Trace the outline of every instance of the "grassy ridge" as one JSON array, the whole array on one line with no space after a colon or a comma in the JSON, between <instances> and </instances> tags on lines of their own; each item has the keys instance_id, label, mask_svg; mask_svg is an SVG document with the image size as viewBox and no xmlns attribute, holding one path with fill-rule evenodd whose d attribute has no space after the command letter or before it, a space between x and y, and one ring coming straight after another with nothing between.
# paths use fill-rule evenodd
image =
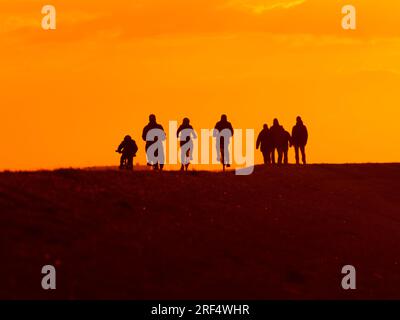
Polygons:
<instances>
[{"instance_id":1,"label":"grassy ridge","mask_svg":"<svg viewBox=\"0 0 400 320\"><path fill-rule=\"evenodd\" d=\"M398 248L400 241L400 165L395 164L363 165L313 165L305 167L257 168L251 176L236 176L232 173L190 172L186 174L175 172L121 172L114 170L65 170L0 174L0 232L2 236L0 272L1 281L0 298L89 298L167 299L180 298L275 298L400 298L400 257ZM52 263L57 269L57 291L46 292L41 289L41 266ZM357 291L348 292L341 289L341 267L348 263L357 268Z\"/></svg>"}]
</instances>

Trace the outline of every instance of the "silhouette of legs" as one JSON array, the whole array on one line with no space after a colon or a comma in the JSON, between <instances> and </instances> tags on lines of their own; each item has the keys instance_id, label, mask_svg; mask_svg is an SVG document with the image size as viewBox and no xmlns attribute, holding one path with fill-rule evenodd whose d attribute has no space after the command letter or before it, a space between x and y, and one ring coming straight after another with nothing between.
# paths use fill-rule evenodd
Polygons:
<instances>
[{"instance_id":1,"label":"silhouette of legs","mask_svg":"<svg viewBox=\"0 0 400 320\"><path fill-rule=\"evenodd\" d=\"M155 171L159 170L162 171L164 166L164 153L163 149L160 150L160 154L158 149L154 150L154 154L152 157L148 150L150 145L148 146L146 146L146 153L147 161L147 165L152 167Z\"/></svg>"},{"instance_id":2,"label":"silhouette of legs","mask_svg":"<svg viewBox=\"0 0 400 320\"><path fill-rule=\"evenodd\" d=\"M288 164L288 149L284 149L283 152L283 162L284 164Z\"/></svg>"},{"instance_id":3,"label":"silhouette of legs","mask_svg":"<svg viewBox=\"0 0 400 320\"><path fill-rule=\"evenodd\" d=\"M123 170L121 169L133 170L133 156L129 156L129 155L122 154L120 160L120 164L119 169Z\"/></svg>"},{"instance_id":4,"label":"silhouette of legs","mask_svg":"<svg viewBox=\"0 0 400 320\"><path fill-rule=\"evenodd\" d=\"M223 164L223 171L225 171L225 162L224 151L224 147L220 145L219 155L221 156L219 156L222 166Z\"/></svg>"},{"instance_id":5,"label":"silhouette of legs","mask_svg":"<svg viewBox=\"0 0 400 320\"><path fill-rule=\"evenodd\" d=\"M182 162L181 169L179 170L183 171L187 171L190 163L190 161L192 157L191 153L191 149L187 149L186 151L183 149L181 149L181 164Z\"/></svg>"},{"instance_id":6,"label":"silhouette of legs","mask_svg":"<svg viewBox=\"0 0 400 320\"><path fill-rule=\"evenodd\" d=\"M120 164L119 169L124 169L125 165L125 162L126 158L124 154L122 154L120 160Z\"/></svg>"},{"instance_id":7,"label":"silhouette of legs","mask_svg":"<svg viewBox=\"0 0 400 320\"><path fill-rule=\"evenodd\" d=\"M158 170L161 171L163 170L164 164L158 163L157 161L157 163L153 165L153 170L158 171Z\"/></svg>"},{"instance_id":8,"label":"silhouette of legs","mask_svg":"<svg viewBox=\"0 0 400 320\"><path fill-rule=\"evenodd\" d=\"M223 166L223 171L225 171L225 166L229 168L230 167L229 158L229 154L228 145L223 143L220 143L220 157L221 163Z\"/></svg>"},{"instance_id":9,"label":"silhouette of legs","mask_svg":"<svg viewBox=\"0 0 400 320\"><path fill-rule=\"evenodd\" d=\"M185 171L187 171L190 163L191 157L192 159L191 150L193 149L188 149L186 152L186 160L185 167Z\"/></svg>"},{"instance_id":10,"label":"silhouette of legs","mask_svg":"<svg viewBox=\"0 0 400 320\"><path fill-rule=\"evenodd\" d=\"M301 146L300 148L302 156L302 160L303 164L306 164L306 157L305 150L305 146Z\"/></svg>"},{"instance_id":11,"label":"silhouette of legs","mask_svg":"<svg viewBox=\"0 0 400 320\"><path fill-rule=\"evenodd\" d=\"M126 169L129 170L133 170L133 156L128 156L127 159Z\"/></svg>"},{"instance_id":12,"label":"silhouette of legs","mask_svg":"<svg viewBox=\"0 0 400 320\"><path fill-rule=\"evenodd\" d=\"M228 167L230 167L230 162L229 155L228 144L225 144L223 151L224 164Z\"/></svg>"},{"instance_id":13,"label":"silhouette of legs","mask_svg":"<svg viewBox=\"0 0 400 320\"><path fill-rule=\"evenodd\" d=\"M295 146L295 154L296 164L298 164L300 163L299 158L299 151L300 151L302 156L302 160L303 164L307 164L306 163L305 146Z\"/></svg>"},{"instance_id":14,"label":"silhouette of legs","mask_svg":"<svg viewBox=\"0 0 400 320\"><path fill-rule=\"evenodd\" d=\"M278 153L278 165L281 165L282 164L283 156L283 149L281 148L279 148L277 149Z\"/></svg>"},{"instance_id":15,"label":"silhouette of legs","mask_svg":"<svg viewBox=\"0 0 400 320\"><path fill-rule=\"evenodd\" d=\"M264 164L269 164L271 163L271 159L270 158L271 154L269 150L266 150L262 152L264 161Z\"/></svg>"},{"instance_id":16,"label":"silhouette of legs","mask_svg":"<svg viewBox=\"0 0 400 320\"><path fill-rule=\"evenodd\" d=\"M276 165L274 164L276 164L275 157L275 150L277 150L277 148L273 148L271 152L271 158L272 164Z\"/></svg>"}]
</instances>

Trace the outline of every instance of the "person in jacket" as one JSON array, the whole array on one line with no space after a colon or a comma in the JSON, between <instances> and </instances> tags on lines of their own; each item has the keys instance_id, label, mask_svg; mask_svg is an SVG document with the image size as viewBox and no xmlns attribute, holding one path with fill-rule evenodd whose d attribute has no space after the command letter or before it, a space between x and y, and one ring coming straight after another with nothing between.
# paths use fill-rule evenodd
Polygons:
<instances>
[{"instance_id":1,"label":"person in jacket","mask_svg":"<svg viewBox=\"0 0 400 320\"><path fill-rule=\"evenodd\" d=\"M149 122L144 128L142 134L142 138L146 143L145 147L147 159L147 165L152 166L154 170L163 170L165 156L164 154L164 150L162 145L162 141L166 139L166 135L162 125L158 124L156 120L156 116L152 113L149 117Z\"/></svg>"},{"instance_id":2,"label":"person in jacket","mask_svg":"<svg viewBox=\"0 0 400 320\"><path fill-rule=\"evenodd\" d=\"M282 136L283 127L280 125L278 119L273 119L273 124L270 128L270 135L272 143L271 159L272 163L272 164L276 164L275 151L277 152L278 156L278 164L281 164L282 162L283 155L281 146Z\"/></svg>"},{"instance_id":3,"label":"person in jacket","mask_svg":"<svg viewBox=\"0 0 400 320\"><path fill-rule=\"evenodd\" d=\"M264 123L262 131L259 134L257 138L256 145L256 150L260 149L261 152L263 156L264 164L270 164L271 162L271 155L273 148L272 138L271 137L268 126L269 125L265 124Z\"/></svg>"},{"instance_id":4,"label":"person in jacket","mask_svg":"<svg viewBox=\"0 0 400 320\"><path fill-rule=\"evenodd\" d=\"M295 150L295 154L296 164L299 164L299 150L301 153L302 159L302 163L306 165L306 155L305 148L307 144L308 140L308 131L306 126L304 125L302 120L300 116L298 116L296 120L296 125L293 127L292 132L292 143L294 146Z\"/></svg>"},{"instance_id":5,"label":"person in jacket","mask_svg":"<svg viewBox=\"0 0 400 320\"><path fill-rule=\"evenodd\" d=\"M217 122L214 128L213 135L216 139L217 161L220 161L223 166L223 171L225 171L225 166L230 168L229 150L229 146L230 138L233 136L234 132L232 125L227 119L227 115L223 114L220 121Z\"/></svg>"},{"instance_id":6,"label":"person in jacket","mask_svg":"<svg viewBox=\"0 0 400 320\"><path fill-rule=\"evenodd\" d=\"M293 146L292 145L290 132L286 131L282 126L282 130L280 143L279 145L280 151L283 156L283 162L284 164L288 164L288 155L289 147ZM282 162L278 163L281 164Z\"/></svg>"}]
</instances>

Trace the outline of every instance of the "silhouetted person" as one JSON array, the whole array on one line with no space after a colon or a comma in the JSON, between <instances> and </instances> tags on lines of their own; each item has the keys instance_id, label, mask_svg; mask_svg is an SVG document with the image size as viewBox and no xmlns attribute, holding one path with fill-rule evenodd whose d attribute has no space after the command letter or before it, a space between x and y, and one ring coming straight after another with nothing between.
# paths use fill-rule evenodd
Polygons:
<instances>
[{"instance_id":1,"label":"silhouetted person","mask_svg":"<svg viewBox=\"0 0 400 320\"><path fill-rule=\"evenodd\" d=\"M153 113L149 117L149 123L144 127L142 135L142 139L146 142L145 150L146 150L147 161L147 165L152 166L154 170L158 170L158 169L162 170L164 165L164 151L162 147L161 141L159 141L159 136L161 140L165 140L165 134L164 130L162 126L156 122L156 117Z\"/></svg>"},{"instance_id":2,"label":"silhouetted person","mask_svg":"<svg viewBox=\"0 0 400 320\"><path fill-rule=\"evenodd\" d=\"M283 156L283 162L284 164L288 164L288 153L289 147L291 147L292 146L291 137L290 133L287 131L282 127L281 139L278 148L280 149ZM281 164L281 162L278 163Z\"/></svg>"},{"instance_id":3,"label":"silhouetted person","mask_svg":"<svg viewBox=\"0 0 400 320\"><path fill-rule=\"evenodd\" d=\"M225 172L225 166L230 167L229 155L229 151L228 147L230 138L233 136L234 132L233 128L230 122L227 121L227 115L223 114L220 121L216 123L214 130L214 137L216 137L217 161L221 161L223 168Z\"/></svg>"},{"instance_id":4,"label":"silhouetted person","mask_svg":"<svg viewBox=\"0 0 400 320\"><path fill-rule=\"evenodd\" d=\"M197 136L193 128L190 124L190 120L188 118L184 118L182 123L179 127L177 131L177 137L180 141L181 153L181 171L185 170L187 171L191 160L193 159L193 143L192 138L196 140Z\"/></svg>"},{"instance_id":5,"label":"silhouetted person","mask_svg":"<svg viewBox=\"0 0 400 320\"><path fill-rule=\"evenodd\" d=\"M293 127L292 132L292 144L294 145L295 151L296 164L299 164L299 149L300 151L302 156L302 160L303 164L306 164L306 160L305 147L307 145L308 137L308 131L302 120L300 116L298 116L296 120L296 125Z\"/></svg>"},{"instance_id":6,"label":"silhouetted person","mask_svg":"<svg viewBox=\"0 0 400 320\"><path fill-rule=\"evenodd\" d=\"M271 155L273 148L273 143L272 138L270 134L269 129L267 124L264 124L262 130L259 134L256 143L256 149L260 149L263 155L264 163L265 164L270 164L271 162Z\"/></svg>"},{"instance_id":7,"label":"silhouetted person","mask_svg":"<svg viewBox=\"0 0 400 320\"><path fill-rule=\"evenodd\" d=\"M135 141L130 137L132 136L127 135L121 143L116 151L117 152L122 154L120 160L120 169L124 169L125 168L129 170L133 170L133 159L136 155L138 148Z\"/></svg>"},{"instance_id":8,"label":"silhouetted person","mask_svg":"<svg viewBox=\"0 0 400 320\"><path fill-rule=\"evenodd\" d=\"M282 138L284 129L283 128L279 123L278 119L273 119L273 124L270 129L270 134L272 142L272 146L271 159L273 164L275 164L276 163L275 158L275 150L277 151L278 155L278 164L282 164L283 153L282 142Z\"/></svg>"}]
</instances>

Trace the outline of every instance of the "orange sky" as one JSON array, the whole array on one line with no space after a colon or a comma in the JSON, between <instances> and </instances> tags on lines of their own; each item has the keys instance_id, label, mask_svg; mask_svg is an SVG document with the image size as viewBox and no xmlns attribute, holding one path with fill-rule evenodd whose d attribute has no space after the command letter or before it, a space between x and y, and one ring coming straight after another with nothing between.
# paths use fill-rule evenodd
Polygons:
<instances>
[{"instance_id":1,"label":"orange sky","mask_svg":"<svg viewBox=\"0 0 400 320\"><path fill-rule=\"evenodd\" d=\"M221 113L227 113L235 128L255 128L258 132L264 122L270 124L276 116L287 129L291 129L297 115L301 115L310 131L309 162L392 162L400 160L398 120L400 113L400 0L353 0L349 1L325 0L103 0L53 0L46 2L35 0L0 0L0 136L0 169L24 169L108 165L118 163L118 155L113 152L125 134L132 134L141 149L137 161L144 163L144 144L139 137L150 113L155 113L165 128L170 120L179 120L188 115L196 129L213 127ZM358 9L357 31L344 31L341 27L341 6L350 3ZM49 2L57 8L57 30L48 32L41 29L41 7ZM257 163L262 159L257 151ZM294 157L290 150L290 161Z\"/></svg>"}]
</instances>

